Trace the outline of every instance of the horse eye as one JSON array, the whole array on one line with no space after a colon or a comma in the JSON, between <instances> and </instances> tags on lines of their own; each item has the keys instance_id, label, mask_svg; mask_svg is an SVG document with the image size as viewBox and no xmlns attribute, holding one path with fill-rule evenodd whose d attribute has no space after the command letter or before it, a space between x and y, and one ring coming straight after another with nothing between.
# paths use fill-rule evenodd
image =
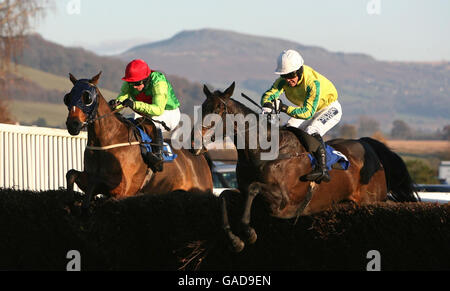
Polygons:
<instances>
[{"instance_id":1,"label":"horse eye","mask_svg":"<svg viewBox=\"0 0 450 291\"><path fill-rule=\"evenodd\" d=\"M82 101L84 105L89 106L93 103L93 100L89 91L84 91L82 95Z\"/></svg>"},{"instance_id":2,"label":"horse eye","mask_svg":"<svg viewBox=\"0 0 450 291\"><path fill-rule=\"evenodd\" d=\"M64 98L64 104L67 106L69 106L70 102L70 93L69 93L65 95Z\"/></svg>"}]
</instances>

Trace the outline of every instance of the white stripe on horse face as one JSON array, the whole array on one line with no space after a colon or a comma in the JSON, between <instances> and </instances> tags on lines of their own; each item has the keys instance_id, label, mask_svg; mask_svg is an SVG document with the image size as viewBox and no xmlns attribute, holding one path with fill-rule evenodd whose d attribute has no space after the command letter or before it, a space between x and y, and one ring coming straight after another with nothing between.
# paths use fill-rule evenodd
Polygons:
<instances>
[{"instance_id":1,"label":"white stripe on horse face","mask_svg":"<svg viewBox=\"0 0 450 291\"><path fill-rule=\"evenodd\" d=\"M72 109L73 112L75 112L76 108L76 106L73 106Z\"/></svg>"}]
</instances>

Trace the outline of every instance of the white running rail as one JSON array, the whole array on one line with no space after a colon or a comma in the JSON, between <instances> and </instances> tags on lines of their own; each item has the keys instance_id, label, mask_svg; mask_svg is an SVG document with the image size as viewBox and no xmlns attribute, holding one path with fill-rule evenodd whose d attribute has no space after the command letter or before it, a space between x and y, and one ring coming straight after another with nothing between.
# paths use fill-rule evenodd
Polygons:
<instances>
[{"instance_id":1,"label":"white running rail","mask_svg":"<svg viewBox=\"0 0 450 291\"><path fill-rule=\"evenodd\" d=\"M23 126L4 124L0 124L0 188L11 188L17 190L29 190L36 191L57 190L61 187L67 188L65 175L69 169L83 170L83 164L84 151L87 141L87 132L82 132L77 136L71 136L66 130L49 128ZM74 190L80 191L76 184Z\"/></svg>"}]
</instances>

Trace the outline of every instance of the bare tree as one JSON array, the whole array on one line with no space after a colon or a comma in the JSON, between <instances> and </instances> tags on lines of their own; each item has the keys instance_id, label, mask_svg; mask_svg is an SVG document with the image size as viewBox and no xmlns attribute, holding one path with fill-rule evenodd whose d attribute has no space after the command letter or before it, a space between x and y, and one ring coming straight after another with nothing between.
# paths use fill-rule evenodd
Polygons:
<instances>
[{"instance_id":1,"label":"bare tree","mask_svg":"<svg viewBox=\"0 0 450 291\"><path fill-rule=\"evenodd\" d=\"M8 97L6 93L11 82L11 63L22 51L24 45L26 34L29 33L36 20L43 15L46 6L51 0L0 0L0 113L0 122L7 122L11 124L12 120L7 107L8 103L7 101Z\"/></svg>"},{"instance_id":2,"label":"bare tree","mask_svg":"<svg viewBox=\"0 0 450 291\"><path fill-rule=\"evenodd\" d=\"M349 139L353 139L357 137L357 128L353 125L349 124L345 124L340 127L340 137L342 138Z\"/></svg>"}]
</instances>

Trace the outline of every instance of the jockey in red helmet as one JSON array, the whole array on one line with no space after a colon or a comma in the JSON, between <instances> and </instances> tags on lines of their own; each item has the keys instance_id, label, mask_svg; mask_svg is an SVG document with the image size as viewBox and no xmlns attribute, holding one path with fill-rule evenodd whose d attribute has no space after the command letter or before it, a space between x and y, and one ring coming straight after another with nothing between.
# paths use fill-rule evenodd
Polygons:
<instances>
[{"instance_id":1,"label":"jockey in red helmet","mask_svg":"<svg viewBox=\"0 0 450 291\"><path fill-rule=\"evenodd\" d=\"M127 66L125 72L125 76L121 79L124 81L119 96L109 104L118 109L122 105L130 108L137 113L145 116L149 116L158 121L164 122L171 131L177 126L180 120L180 111L179 109L180 103L176 96L172 86L163 73L151 70L145 61L137 59L130 62ZM151 158L157 165L161 165L159 168L162 170L162 143L163 141L162 132L167 130L159 123L155 123L158 130L154 142L161 145L161 146L154 146L155 150Z\"/></svg>"}]
</instances>

